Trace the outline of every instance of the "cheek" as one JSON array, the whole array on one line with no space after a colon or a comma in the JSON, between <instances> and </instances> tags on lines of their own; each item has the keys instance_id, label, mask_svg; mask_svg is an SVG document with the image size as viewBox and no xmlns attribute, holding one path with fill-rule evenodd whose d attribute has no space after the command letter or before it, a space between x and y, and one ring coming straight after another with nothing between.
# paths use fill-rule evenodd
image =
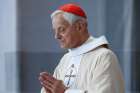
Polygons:
<instances>
[{"instance_id":1,"label":"cheek","mask_svg":"<svg viewBox=\"0 0 140 93\"><path fill-rule=\"evenodd\" d=\"M70 39L72 39L70 35L65 34L65 35L62 36L62 38L63 44L67 45L71 44L72 40Z\"/></svg>"},{"instance_id":2,"label":"cheek","mask_svg":"<svg viewBox=\"0 0 140 93\"><path fill-rule=\"evenodd\" d=\"M70 32L74 30L68 30L70 31L66 31L68 32L63 35L63 40L64 38L65 44L66 44L70 46L74 44L76 40L75 38L77 38L76 35L76 33L72 32Z\"/></svg>"},{"instance_id":3,"label":"cheek","mask_svg":"<svg viewBox=\"0 0 140 93\"><path fill-rule=\"evenodd\" d=\"M67 35L65 38L66 42L68 45L72 45L76 42L75 37L71 35Z\"/></svg>"},{"instance_id":4,"label":"cheek","mask_svg":"<svg viewBox=\"0 0 140 93\"><path fill-rule=\"evenodd\" d=\"M65 35L64 38L66 43L71 43L72 39L70 35Z\"/></svg>"}]
</instances>

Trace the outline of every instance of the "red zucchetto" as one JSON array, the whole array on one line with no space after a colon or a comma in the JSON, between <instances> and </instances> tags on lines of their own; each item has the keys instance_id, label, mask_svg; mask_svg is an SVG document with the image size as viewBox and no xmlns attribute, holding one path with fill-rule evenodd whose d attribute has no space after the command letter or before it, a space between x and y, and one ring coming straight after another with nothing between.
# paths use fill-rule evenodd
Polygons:
<instances>
[{"instance_id":1,"label":"red zucchetto","mask_svg":"<svg viewBox=\"0 0 140 93\"><path fill-rule=\"evenodd\" d=\"M87 17L83 9L79 6L75 4L71 3L67 4L65 4L61 6L60 6L58 10L65 11L63 12L68 12L82 17L87 18Z\"/></svg>"}]
</instances>

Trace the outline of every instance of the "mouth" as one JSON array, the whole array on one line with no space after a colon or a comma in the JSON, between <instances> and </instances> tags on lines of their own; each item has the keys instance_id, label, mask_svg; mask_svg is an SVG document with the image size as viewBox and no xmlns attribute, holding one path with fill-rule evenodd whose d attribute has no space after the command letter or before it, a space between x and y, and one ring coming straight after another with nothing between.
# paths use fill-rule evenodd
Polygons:
<instances>
[{"instance_id":1,"label":"mouth","mask_svg":"<svg viewBox=\"0 0 140 93\"><path fill-rule=\"evenodd\" d=\"M64 43L64 40L58 40L59 43Z\"/></svg>"},{"instance_id":2,"label":"mouth","mask_svg":"<svg viewBox=\"0 0 140 93\"><path fill-rule=\"evenodd\" d=\"M61 40L60 42L59 40L59 43L61 47L65 45L65 42Z\"/></svg>"},{"instance_id":3,"label":"mouth","mask_svg":"<svg viewBox=\"0 0 140 93\"><path fill-rule=\"evenodd\" d=\"M62 40L58 40L58 43L61 44L64 42Z\"/></svg>"},{"instance_id":4,"label":"mouth","mask_svg":"<svg viewBox=\"0 0 140 93\"><path fill-rule=\"evenodd\" d=\"M62 41L58 42L62 45L65 43Z\"/></svg>"}]
</instances>

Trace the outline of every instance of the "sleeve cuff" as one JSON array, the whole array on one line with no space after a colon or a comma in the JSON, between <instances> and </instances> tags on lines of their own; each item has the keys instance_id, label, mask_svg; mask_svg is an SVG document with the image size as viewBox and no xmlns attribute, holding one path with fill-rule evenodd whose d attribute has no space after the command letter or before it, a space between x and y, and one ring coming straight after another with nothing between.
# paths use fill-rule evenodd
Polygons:
<instances>
[{"instance_id":1,"label":"sleeve cuff","mask_svg":"<svg viewBox=\"0 0 140 93\"><path fill-rule=\"evenodd\" d=\"M86 93L88 92L83 90L77 89L68 89L63 93Z\"/></svg>"},{"instance_id":2,"label":"sleeve cuff","mask_svg":"<svg viewBox=\"0 0 140 93\"><path fill-rule=\"evenodd\" d=\"M44 88L43 86L41 89L41 93L46 93L45 89Z\"/></svg>"}]
</instances>

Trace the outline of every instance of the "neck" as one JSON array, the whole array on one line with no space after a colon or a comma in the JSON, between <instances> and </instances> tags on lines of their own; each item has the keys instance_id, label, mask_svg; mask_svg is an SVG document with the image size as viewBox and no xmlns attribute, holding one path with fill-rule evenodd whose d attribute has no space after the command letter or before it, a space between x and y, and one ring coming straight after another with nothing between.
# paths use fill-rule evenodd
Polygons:
<instances>
[{"instance_id":1,"label":"neck","mask_svg":"<svg viewBox=\"0 0 140 93\"><path fill-rule=\"evenodd\" d=\"M81 45L87 41L89 37L89 34L86 34L85 37L84 36L81 40Z\"/></svg>"},{"instance_id":2,"label":"neck","mask_svg":"<svg viewBox=\"0 0 140 93\"><path fill-rule=\"evenodd\" d=\"M79 43L75 48L79 47L80 46L87 41L90 35L87 33L83 33L85 34L82 34L80 38L81 38Z\"/></svg>"}]
</instances>

